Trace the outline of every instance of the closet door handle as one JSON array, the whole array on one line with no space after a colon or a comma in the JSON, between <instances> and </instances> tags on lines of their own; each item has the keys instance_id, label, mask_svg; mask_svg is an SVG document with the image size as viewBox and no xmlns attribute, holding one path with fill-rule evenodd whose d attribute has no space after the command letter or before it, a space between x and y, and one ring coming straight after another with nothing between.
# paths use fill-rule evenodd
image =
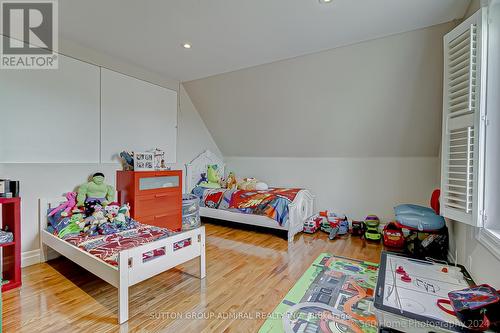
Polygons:
<instances>
[{"instance_id":1,"label":"closet door handle","mask_svg":"<svg viewBox=\"0 0 500 333\"><path fill-rule=\"evenodd\" d=\"M157 219L169 216L169 214L165 214L161 215L157 215L153 218Z\"/></svg>"},{"instance_id":2,"label":"closet door handle","mask_svg":"<svg viewBox=\"0 0 500 333\"><path fill-rule=\"evenodd\" d=\"M168 194L157 194L156 193L155 198L160 198L168 196Z\"/></svg>"}]
</instances>

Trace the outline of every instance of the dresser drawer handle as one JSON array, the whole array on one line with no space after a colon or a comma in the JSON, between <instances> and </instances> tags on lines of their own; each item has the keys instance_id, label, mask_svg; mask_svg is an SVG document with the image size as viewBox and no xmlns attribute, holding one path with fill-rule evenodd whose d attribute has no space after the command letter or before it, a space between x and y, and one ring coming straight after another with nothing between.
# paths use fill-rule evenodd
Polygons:
<instances>
[{"instance_id":1,"label":"dresser drawer handle","mask_svg":"<svg viewBox=\"0 0 500 333\"><path fill-rule=\"evenodd\" d=\"M155 198L159 198L168 196L168 194L157 194L156 193Z\"/></svg>"},{"instance_id":2,"label":"dresser drawer handle","mask_svg":"<svg viewBox=\"0 0 500 333\"><path fill-rule=\"evenodd\" d=\"M154 218L156 219L166 217L170 214L164 214L162 215L156 215Z\"/></svg>"},{"instance_id":3,"label":"dresser drawer handle","mask_svg":"<svg viewBox=\"0 0 500 333\"><path fill-rule=\"evenodd\" d=\"M154 174L155 177L176 177L176 175L165 174L159 173Z\"/></svg>"}]
</instances>

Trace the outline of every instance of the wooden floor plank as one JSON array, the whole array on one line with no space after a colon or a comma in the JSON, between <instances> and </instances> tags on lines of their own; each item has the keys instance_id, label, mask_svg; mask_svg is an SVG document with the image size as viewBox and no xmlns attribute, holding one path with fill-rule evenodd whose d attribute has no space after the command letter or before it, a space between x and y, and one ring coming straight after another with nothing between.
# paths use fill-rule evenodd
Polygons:
<instances>
[{"instance_id":1,"label":"wooden floor plank","mask_svg":"<svg viewBox=\"0 0 500 333\"><path fill-rule=\"evenodd\" d=\"M225 332L256 332L265 320L265 315L272 312L276 306L318 255L324 252L378 263L382 246L380 244L370 243L355 237L345 237L331 242L324 233L298 235L293 243L289 243L280 235L261 229L242 228L232 225L207 223L207 278L200 281L196 276L198 272L198 258L130 288L130 320L120 327L117 323L117 290L113 287L65 258L59 258L47 263L35 265L23 269L23 288L3 293L3 332L9 332Z\"/></svg>"}]
</instances>

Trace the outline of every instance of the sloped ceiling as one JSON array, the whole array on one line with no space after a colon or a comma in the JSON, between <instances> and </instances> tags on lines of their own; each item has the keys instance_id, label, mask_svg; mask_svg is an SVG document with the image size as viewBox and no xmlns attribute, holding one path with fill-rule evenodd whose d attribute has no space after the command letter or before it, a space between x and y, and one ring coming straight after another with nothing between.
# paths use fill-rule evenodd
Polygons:
<instances>
[{"instance_id":1,"label":"sloped ceiling","mask_svg":"<svg viewBox=\"0 0 500 333\"><path fill-rule=\"evenodd\" d=\"M129 0L59 0L59 31L62 38L96 50L173 79L186 81L298 56L370 39L438 24L462 17L470 1L466 0L334 0L328 4L322 4L318 0ZM194 46L188 51L180 45L187 41Z\"/></svg>"},{"instance_id":2,"label":"sloped ceiling","mask_svg":"<svg viewBox=\"0 0 500 333\"><path fill-rule=\"evenodd\" d=\"M371 157L438 156L440 142L442 105L442 36L453 28L453 22L313 54L184 83L186 89L224 156L277 157Z\"/></svg>"}]
</instances>

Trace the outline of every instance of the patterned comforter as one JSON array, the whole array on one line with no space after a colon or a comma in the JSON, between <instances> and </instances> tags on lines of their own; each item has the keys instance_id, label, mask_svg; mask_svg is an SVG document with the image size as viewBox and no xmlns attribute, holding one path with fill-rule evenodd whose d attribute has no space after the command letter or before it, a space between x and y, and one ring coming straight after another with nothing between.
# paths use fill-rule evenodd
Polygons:
<instances>
[{"instance_id":1,"label":"patterned comforter","mask_svg":"<svg viewBox=\"0 0 500 333\"><path fill-rule=\"evenodd\" d=\"M280 226L285 225L289 217L289 205L295 198L298 193L301 189L276 188L260 191L225 189L212 189L195 187L192 192L200 198L200 206L204 207L227 210L247 214L253 214L265 216L277 221Z\"/></svg>"},{"instance_id":2,"label":"patterned comforter","mask_svg":"<svg viewBox=\"0 0 500 333\"><path fill-rule=\"evenodd\" d=\"M127 230L112 234L92 236L82 234L78 235L72 235L65 238L66 241L97 257L105 262L114 266L118 266L118 256L120 251L132 248L151 242L168 237L171 233L166 229L156 227L147 225L140 224L137 228ZM165 248L160 248L143 254L143 260L146 261L158 256L165 254Z\"/></svg>"},{"instance_id":3,"label":"patterned comforter","mask_svg":"<svg viewBox=\"0 0 500 333\"><path fill-rule=\"evenodd\" d=\"M47 231L60 238L99 258L105 262L114 266L118 266L118 255L120 251L132 248L170 236L172 232L166 229L160 228L153 226L142 224L127 216L125 223L119 223L109 221L101 225L97 230L97 234L89 232L85 232L71 223L71 217L62 217L60 212L48 217L48 222ZM165 254L165 248L160 248L143 254L143 262Z\"/></svg>"}]
</instances>

